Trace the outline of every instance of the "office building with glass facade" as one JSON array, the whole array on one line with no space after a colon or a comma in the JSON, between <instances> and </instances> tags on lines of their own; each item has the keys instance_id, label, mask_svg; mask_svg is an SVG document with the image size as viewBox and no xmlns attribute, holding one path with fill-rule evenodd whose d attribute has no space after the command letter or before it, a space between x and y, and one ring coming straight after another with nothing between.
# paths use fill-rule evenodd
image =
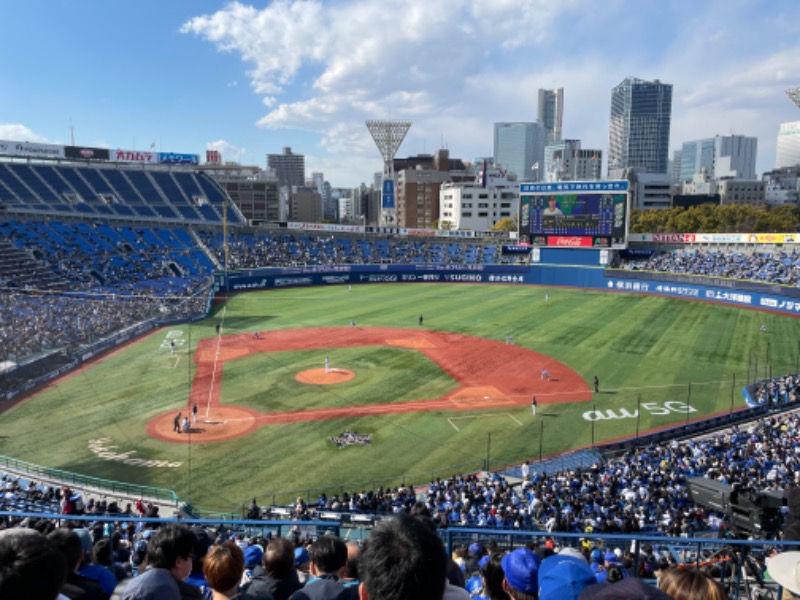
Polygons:
<instances>
[{"instance_id":1,"label":"office building with glass facade","mask_svg":"<svg viewBox=\"0 0 800 600\"><path fill-rule=\"evenodd\" d=\"M634 168L641 172L650 173L667 173L668 169L672 98L672 85L663 83L658 80L649 81L628 77L612 90L609 136L608 165L609 172L619 169Z\"/></svg>"}]
</instances>

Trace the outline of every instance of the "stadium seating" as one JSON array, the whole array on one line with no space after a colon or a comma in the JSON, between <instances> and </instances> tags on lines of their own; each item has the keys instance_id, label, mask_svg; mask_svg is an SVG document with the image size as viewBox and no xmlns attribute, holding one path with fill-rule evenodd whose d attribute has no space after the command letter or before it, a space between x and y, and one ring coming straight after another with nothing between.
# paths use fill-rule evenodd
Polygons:
<instances>
[{"instance_id":1,"label":"stadium seating","mask_svg":"<svg viewBox=\"0 0 800 600\"><path fill-rule=\"evenodd\" d=\"M5 326L0 331L0 347L15 360L59 348L72 353L137 322L144 322L161 314L165 300L207 293L211 274L225 259L222 221L225 192L207 175L193 171L161 171L0 163L0 205L7 210L0 220L0 318ZM524 478L520 468L480 482L468 475L428 483L426 500L440 525L503 528L536 527L579 534L589 523L598 531L619 533L637 531L685 534L724 526L724 519L710 511L699 511L689 505L684 482L690 477L711 473L719 477L721 462L727 466L724 476L728 481L751 468L736 448L767 442L791 457L769 431L756 428L752 431L735 430L712 437L710 442L673 442L655 445L612 464L590 452L578 457L575 464L544 465ZM231 269L275 266L361 264L498 264L505 260L496 242L427 240L346 234L318 234L244 228L240 212L228 209L226 219L232 226L227 240ZM659 252L645 261L626 263L631 268L797 285L800 278L800 255L782 251L750 253L697 250L690 252ZM342 495L310 513L368 523L417 501L413 491L393 489ZM797 398L797 377L765 382L753 393L758 402L792 404ZM758 462L756 480L770 490L786 484L795 464L773 459ZM771 424L800 432L796 417L774 417ZM635 497L642 502L606 504L608 493ZM473 485L484 493L466 506L460 496ZM104 293L125 297L124 308L103 302ZM40 292L65 291L84 293L83 297L27 293L34 288ZM176 317L203 314L206 298L199 308L189 307ZM282 516L283 507L267 507L268 514L276 518ZM659 471L664 460L671 466L667 473Z\"/></svg>"},{"instance_id":2,"label":"stadium seating","mask_svg":"<svg viewBox=\"0 0 800 600\"><path fill-rule=\"evenodd\" d=\"M0 162L0 206L17 212L90 218L140 219L145 221L202 222L222 225L223 206L228 200L220 185L205 173L188 171L148 171L132 168L106 168L63 165L34 165ZM244 224L244 219L237 207L229 205L226 218L229 224Z\"/></svg>"}]
</instances>

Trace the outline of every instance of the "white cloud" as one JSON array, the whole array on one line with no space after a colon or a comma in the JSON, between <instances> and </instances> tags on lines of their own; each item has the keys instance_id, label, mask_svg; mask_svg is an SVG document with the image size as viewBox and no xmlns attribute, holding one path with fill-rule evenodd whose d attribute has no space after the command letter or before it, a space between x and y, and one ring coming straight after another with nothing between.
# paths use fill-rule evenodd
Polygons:
<instances>
[{"instance_id":1,"label":"white cloud","mask_svg":"<svg viewBox=\"0 0 800 600\"><path fill-rule=\"evenodd\" d=\"M230 161L241 162L243 157L247 151L245 148L236 146L224 140L215 140L217 141L206 142L206 150L216 150L220 152L222 157L223 162Z\"/></svg>"},{"instance_id":2,"label":"white cloud","mask_svg":"<svg viewBox=\"0 0 800 600\"><path fill-rule=\"evenodd\" d=\"M22 124L16 123L0 123L0 139L19 141L42 143L55 143L42 136L35 133L28 127Z\"/></svg>"},{"instance_id":3,"label":"white cloud","mask_svg":"<svg viewBox=\"0 0 800 600\"><path fill-rule=\"evenodd\" d=\"M565 88L565 136L582 139L585 147L607 148L610 89L628 75L674 83L672 147L688 139L730 132L773 137L779 123L792 109L782 91L800 71L800 55L795 28L785 25L797 11L789 0L781 0L768 15L758 3L741 0L734 10L721 0L687 8L680 2L637 1L635 11L629 1L547 0L453 0L437 3L419 0L378 3L367 0L343 0L338 2L275 0L262 9L235 2L215 13L190 19L181 30L212 42L219 51L237 53L248 67L251 90L260 95L267 112L255 121L259 127L275 130L299 130L319 134L318 150L334 157L333 163L364 161L376 165L357 180L364 180L381 162L363 122L370 118L410 119L414 122L399 155L435 150L445 142L453 155L466 159L492 153L492 122L535 119L537 88ZM777 23L774 14L789 13ZM326 156L319 156L320 163L330 165Z\"/></svg>"}]
</instances>

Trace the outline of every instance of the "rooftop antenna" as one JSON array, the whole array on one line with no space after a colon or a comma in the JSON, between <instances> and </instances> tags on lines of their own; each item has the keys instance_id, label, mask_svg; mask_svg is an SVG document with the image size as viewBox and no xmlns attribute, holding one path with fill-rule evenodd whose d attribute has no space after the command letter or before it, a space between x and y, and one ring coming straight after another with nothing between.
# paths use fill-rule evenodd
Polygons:
<instances>
[{"instance_id":1,"label":"rooftop antenna","mask_svg":"<svg viewBox=\"0 0 800 600\"><path fill-rule=\"evenodd\" d=\"M74 127L72 123L71 116L70 119L70 133L71 145L73 146L75 145L74 134Z\"/></svg>"}]
</instances>

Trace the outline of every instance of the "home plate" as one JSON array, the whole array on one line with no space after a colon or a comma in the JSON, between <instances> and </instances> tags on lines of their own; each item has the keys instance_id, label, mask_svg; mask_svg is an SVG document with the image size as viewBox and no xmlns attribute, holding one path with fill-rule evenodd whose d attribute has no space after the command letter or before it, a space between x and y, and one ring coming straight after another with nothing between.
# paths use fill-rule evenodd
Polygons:
<instances>
[{"instance_id":1,"label":"home plate","mask_svg":"<svg viewBox=\"0 0 800 600\"><path fill-rule=\"evenodd\" d=\"M489 396L484 396L484 399L487 400L489 399Z\"/></svg>"}]
</instances>

